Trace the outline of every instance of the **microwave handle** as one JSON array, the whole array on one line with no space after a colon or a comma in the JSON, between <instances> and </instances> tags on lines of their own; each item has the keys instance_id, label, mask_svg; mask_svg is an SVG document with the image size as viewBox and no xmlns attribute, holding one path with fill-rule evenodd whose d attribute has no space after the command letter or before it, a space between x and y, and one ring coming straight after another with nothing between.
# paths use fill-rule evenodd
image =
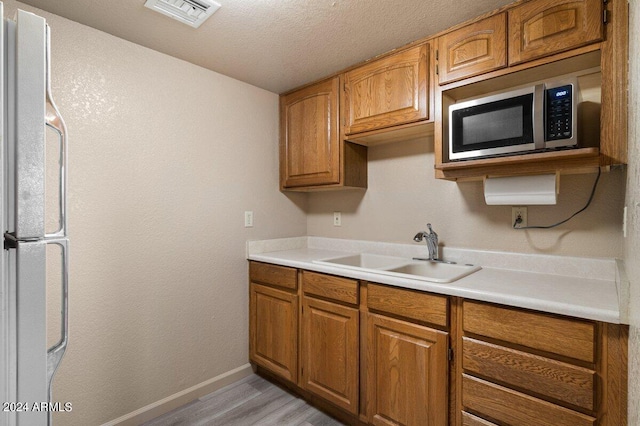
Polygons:
<instances>
[{"instance_id":1,"label":"microwave handle","mask_svg":"<svg viewBox=\"0 0 640 426\"><path fill-rule=\"evenodd\" d=\"M545 125L546 121L545 116L545 88L544 84L539 84L535 86L534 94L533 117L533 137L536 150L543 149L545 148Z\"/></svg>"}]
</instances>

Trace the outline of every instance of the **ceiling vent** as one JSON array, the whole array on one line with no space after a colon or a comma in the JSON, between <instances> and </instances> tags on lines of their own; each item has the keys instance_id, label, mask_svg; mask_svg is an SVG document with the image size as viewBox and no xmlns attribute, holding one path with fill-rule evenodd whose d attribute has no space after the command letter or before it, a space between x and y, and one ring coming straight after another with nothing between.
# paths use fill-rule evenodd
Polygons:
<instances>
[{"instance_id":1,"label":"ceiling vent","mask_svg":"<svg viewBox=\"0 0 640 426\"><path fill-rule=\"evenodd\" d=\"M221 5L214 1L210 0L146 0L145 7L149 8L193 27L197 28L208 18L219 9Z\"/></svg>"}]
</instances>

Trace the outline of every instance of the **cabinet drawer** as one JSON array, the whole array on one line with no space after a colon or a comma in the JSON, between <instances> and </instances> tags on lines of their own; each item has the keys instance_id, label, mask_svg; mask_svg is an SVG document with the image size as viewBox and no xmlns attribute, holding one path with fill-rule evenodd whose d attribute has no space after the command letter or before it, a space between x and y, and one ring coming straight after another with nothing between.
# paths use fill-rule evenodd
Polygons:
<instances>
[{"instance_id":1,"label":"cabinet drawer","mask_svg":"<svg viewBox=\"0 0 640 426\"><path fill-rule=\"evenodd\" d=\"M358 282L354 280L306 271L303 271L302 277L303 293L319 296L328 299L355 305L358 305Z\"/></svg>"},{"instance_id":2,"label":"cabinet drawer","mask_svg":"<svg viewBox=\"0 0 640 426\"><path fill-rule=\"evenodd\" d=\"M593 426L597 422L594 418L553 404L474 377L463 374L462 391L462 400L464 408L493 419L498 422L511 425L562 426Z\"/></svg>"},{"instance_id":3,"label":"cabinet drawer","mask_svg":"<svg viewBox=\"0 0 640 426\"><path fill-rule=\"evenodd\" d=\"M545 396L590 410L594 410L595 384L595 372L591 370L561 362L465 337L463 341L463 367L465 371L480 374L485 377Z\"/></svg>"},{"instance_id":4,"label":"cabinet drawer","mask_svg":"<svg viewBox=\"0 0 640 426\"><path fill-rule=\"evenodd\" d=\"M388 313L415 320L435 324L445 327L448 325L447 320L448 298L443 296L370 283L367 288L367 305L369 309Z\"/></svg>"},{"instance_id":5,"label":"cabinet drawer","mask_svg":"<svg viewBox=\"0 0 640 426\"><path fill-rule=\"evenodd\" d=\"M466 412L462 412L462 426L498 426L493 423L488 421Z\"/></svg>"},{"instance_id":6,"label":"cabinet drawer","mask_svg":"<svg viewBox=\"0 0 640 426\"><path fill-rule=\"evenodd\" d=\"M595 348L596 326L594 322L554 316L470 301L465 300L463 304L463 328L465 332L472 333L559 355L568 357L591 363L595 363Z\"/></svg>"},{"instance_id":7,"label":"cabinet drawer","mask_svg":"<svg viewBox=\"0 0 640 426\"><path fill-rule=\"evenodd\" d=\"M250 264L250 280L253 282L258 282L271 285L295 290L297 287L297 269L286 267L251 261Z\"/></svg>"}]
</instances>

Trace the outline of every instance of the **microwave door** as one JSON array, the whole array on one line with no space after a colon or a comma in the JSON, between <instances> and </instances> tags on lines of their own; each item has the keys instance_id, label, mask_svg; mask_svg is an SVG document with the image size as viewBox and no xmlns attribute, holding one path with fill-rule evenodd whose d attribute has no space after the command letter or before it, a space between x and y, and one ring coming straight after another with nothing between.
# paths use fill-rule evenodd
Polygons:
<instances>
[{"instance_id":1,"label":"microwave door","mask_svg":"<svg viewBox=\"0 0 640 426\"><path fill-rule=\"evenodd\" d=\"M500 94L458 103L450 106L449 111L449 156L451 160L467 159L508 154L536 149L536 140L540 138L540 143L544 143L539 130L534 127L535 118L536 90L535 86Z\"/></svg>"}]
</instances>

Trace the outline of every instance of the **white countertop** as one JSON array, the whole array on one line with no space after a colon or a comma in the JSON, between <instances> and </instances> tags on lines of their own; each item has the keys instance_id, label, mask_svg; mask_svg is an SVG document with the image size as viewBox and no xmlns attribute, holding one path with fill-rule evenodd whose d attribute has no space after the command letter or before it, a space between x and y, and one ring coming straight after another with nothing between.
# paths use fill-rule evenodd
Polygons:
<instances>
[{"instance_id":1,"label":"white countertop","mask_svg":"<svg viewBox=\"0 0 640 426\"><path fill-rule=\"evenodd\" d=\"M625 307L628 301L618 295L628 295L621 286L628 285L616 270L619 266L615 259L596 259L555 256L519 254L456 249L443 249L443 258L480 265L482 269L451 283L436 283L314 263L313 261L360 253L386 254L407 257L424 255L425 247L416 245L381 243L311 237L294 238L247 242L247 259L407 288L524 308L604 322L628 324Z\"/></svg>"}]
</instances>

